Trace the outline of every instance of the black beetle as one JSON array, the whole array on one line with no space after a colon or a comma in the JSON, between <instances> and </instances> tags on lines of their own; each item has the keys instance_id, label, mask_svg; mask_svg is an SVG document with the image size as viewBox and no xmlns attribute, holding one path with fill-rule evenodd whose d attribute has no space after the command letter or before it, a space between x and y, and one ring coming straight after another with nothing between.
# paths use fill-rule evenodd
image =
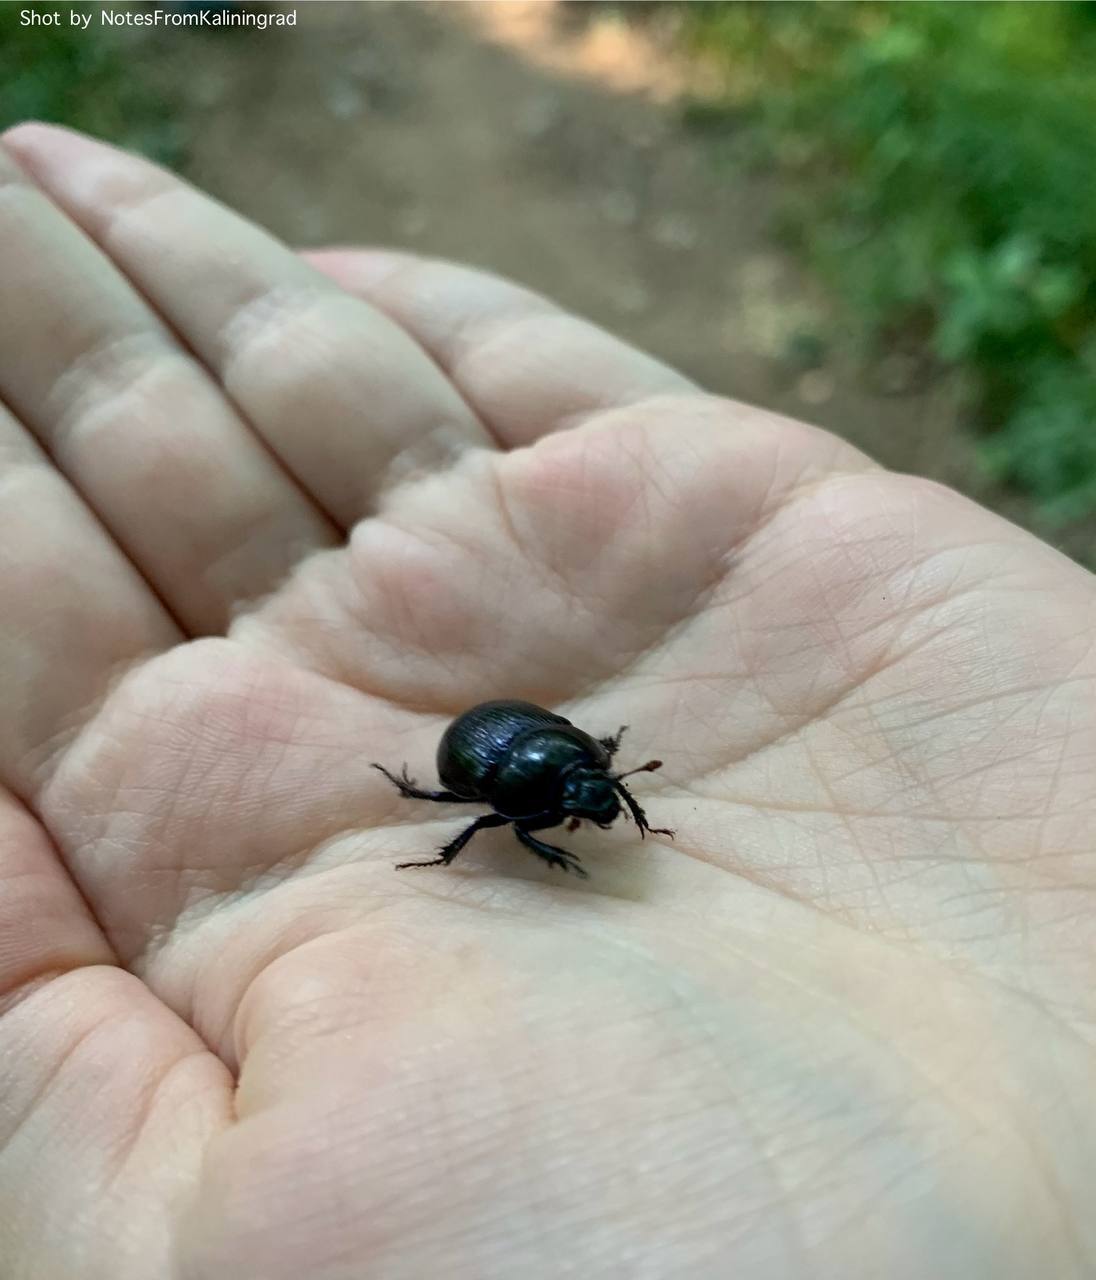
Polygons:
<instances>
[{"instance_id":1,"label":"black beetle","mask_svg":"<svg viewBox=\"0 0 1096 1280\"><path fill-rule=\"evenodd\" d=\"M563 717L529 702L497 699L479 704L453 720L443 735L437 751L437 770L444 790L420 790L404 768L399 778L380 764L373 763L406 797L449 803L480 803L489 805L495 812L479 817L442 848L433 860L398 864L397 869L450 864L480 829L512 824L518 841L549 864L587 876L575 855L539 840L530 833L568 822L568 830L575 830L583 817L606 829L620 816L622 798L643 837L649 831L673 837L672 830L649 827L644 811L621 781L627 775L659 769L662 762L656 759L626 773L609 772L625 727L609 738L595 739Z\"/></svg>"}]
</instances>

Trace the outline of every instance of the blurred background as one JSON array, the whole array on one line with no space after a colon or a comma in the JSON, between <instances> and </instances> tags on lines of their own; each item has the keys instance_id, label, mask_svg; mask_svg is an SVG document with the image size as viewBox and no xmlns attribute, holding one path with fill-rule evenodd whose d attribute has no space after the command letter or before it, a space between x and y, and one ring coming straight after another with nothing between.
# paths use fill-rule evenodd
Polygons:
<instances>
[{"instance_id":1,"label":"blurred background","mask_svg":"<svg viewBox=\"0 0 1096 1280\"><path fill-rule=\"evenodd\" d=\"M22 4L0 5L0 127L30 117L67 123L153 156L296 245L377 242L460 259L506 274L582 312L687 372L709 388L828 426L892 467L942 478L1096 567L1096 3L1025 3L581 3L541 0L431 4L305 0L293 28L103 28L96 12L89 30L21 25ZM263 11L258 5L212 5L208 10ZM67 19L68 5L35 5Z\"/></svg>"}]
</instances>

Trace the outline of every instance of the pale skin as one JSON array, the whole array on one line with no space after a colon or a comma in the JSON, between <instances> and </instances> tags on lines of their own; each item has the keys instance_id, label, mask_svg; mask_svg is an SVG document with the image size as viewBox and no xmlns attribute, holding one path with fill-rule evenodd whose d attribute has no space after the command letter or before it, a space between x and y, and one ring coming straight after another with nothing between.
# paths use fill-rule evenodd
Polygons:
<instances>
[{"instance_id":1,"label":"pale skin","mask_svg":"<svg viewBox=\"0 0 1096 1280\"><path fill-rule=\"evenodd\" d=\"M5 135L0 170L0 1077L0 1255L5 1280L298 1280L793 1278L1072 1280L1096 1269L1096 651L1093 577L1026 534L938 485L885 472L831 435L702 393L673 371L514 286L460 267L375 251L301 255L149 164L65 131L27 125ZM402 799L369 762L386 761L433 787L433 747L451 716L486 697L523 697L560 710L599 737L627 722L621 768L658 756L664 769L633 781L652 822L678 834L639 841L632 825L554 835L583 859L588 883L543 866L503 831L483 831L450 868L393 870L451 839L470 811Z\"/></svg>"}]
</instances>

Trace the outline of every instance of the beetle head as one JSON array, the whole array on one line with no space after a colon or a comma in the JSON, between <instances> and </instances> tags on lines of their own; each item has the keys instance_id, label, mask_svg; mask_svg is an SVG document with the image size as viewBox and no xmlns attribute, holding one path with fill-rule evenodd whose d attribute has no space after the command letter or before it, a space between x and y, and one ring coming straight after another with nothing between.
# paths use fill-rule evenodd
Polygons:
<instances>
[{"instance_id":1,"label":"beetle head","mask_svg":"<svg viewBox=\"0 0 1096 1280\"><path fill-rule=\"evenodd\" d=\"M565 813L589 820L602 827L609 827L620 814L620 802L616 792L614 780L604 771L589 769L577 769L570 772L564 781L561 798L561 807Z\"/></svg>"}]
</instances>

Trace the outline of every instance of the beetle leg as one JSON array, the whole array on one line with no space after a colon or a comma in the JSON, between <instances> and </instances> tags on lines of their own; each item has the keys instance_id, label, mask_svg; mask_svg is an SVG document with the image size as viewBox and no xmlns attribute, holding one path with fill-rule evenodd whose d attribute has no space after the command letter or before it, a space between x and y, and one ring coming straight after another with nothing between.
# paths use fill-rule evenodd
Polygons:
<instances>
[{"instance_id":1,"label":"beetle leg","mask_svg":"<svg viewBox=\"0 0 1096 1280\"><path fill-rule=\"evenodd\" d=\"M416 861L397 864L396 869L401 869L450 864L478 831L487 828L505 825L513 820L498 814L493 813L479 817L440 850L438 856L432 860Z\"/></svg>"},{"instance_id":2,"label":"beetle leg","mask_svg":"<svg viewBox=\"0 0 1096 1280\"><path fill-rule=\"evenodd\" d=\"M622 782L618 778L614 784L615 788L624 800L643 838L648 831L654 834L665 834L673 839L674 833L673 829L652 828L648 823L645 812Z\"/></svg>"},{"instance_id":3,"label":"beetle leg","mask_svg":"<svg viewBox=\"0 0 1096 1280\"><path fill-rule=\"evenodd\" d=\"M551 866L559 866L565 871L571 870L581 878L589 878L576 856L540 840L520 825L515 825L514 830L517 839L527 848Z\"/></svg>"},{"instance_id":4,"label":"beetle leg","mask_svg":"<svg viewBox=\"0 0 1096 1280\"><path fill-rule=\"evenodd\" d=\"M629 726L625 725L619 729L615 735L606 737L599 740L600 744L605 748L609 755L610 759L615 755L619 748L624 733Z\"/></svg>"},{"instance_id":5,"label":"beetle leg","mask_svg":"<svg viewBox=\"0 0 1096 1280\"><path fill-rule=\"evenodd\" d=\"M397 788L404 797L451 803L483 803L475 798L461 796L448 790L429 791L418 788L414 780L408 775L406 763L404 764L401 775L397 777L380 764L375 763L371 766L383 773Z\"/></svg>"}]
</instances>

